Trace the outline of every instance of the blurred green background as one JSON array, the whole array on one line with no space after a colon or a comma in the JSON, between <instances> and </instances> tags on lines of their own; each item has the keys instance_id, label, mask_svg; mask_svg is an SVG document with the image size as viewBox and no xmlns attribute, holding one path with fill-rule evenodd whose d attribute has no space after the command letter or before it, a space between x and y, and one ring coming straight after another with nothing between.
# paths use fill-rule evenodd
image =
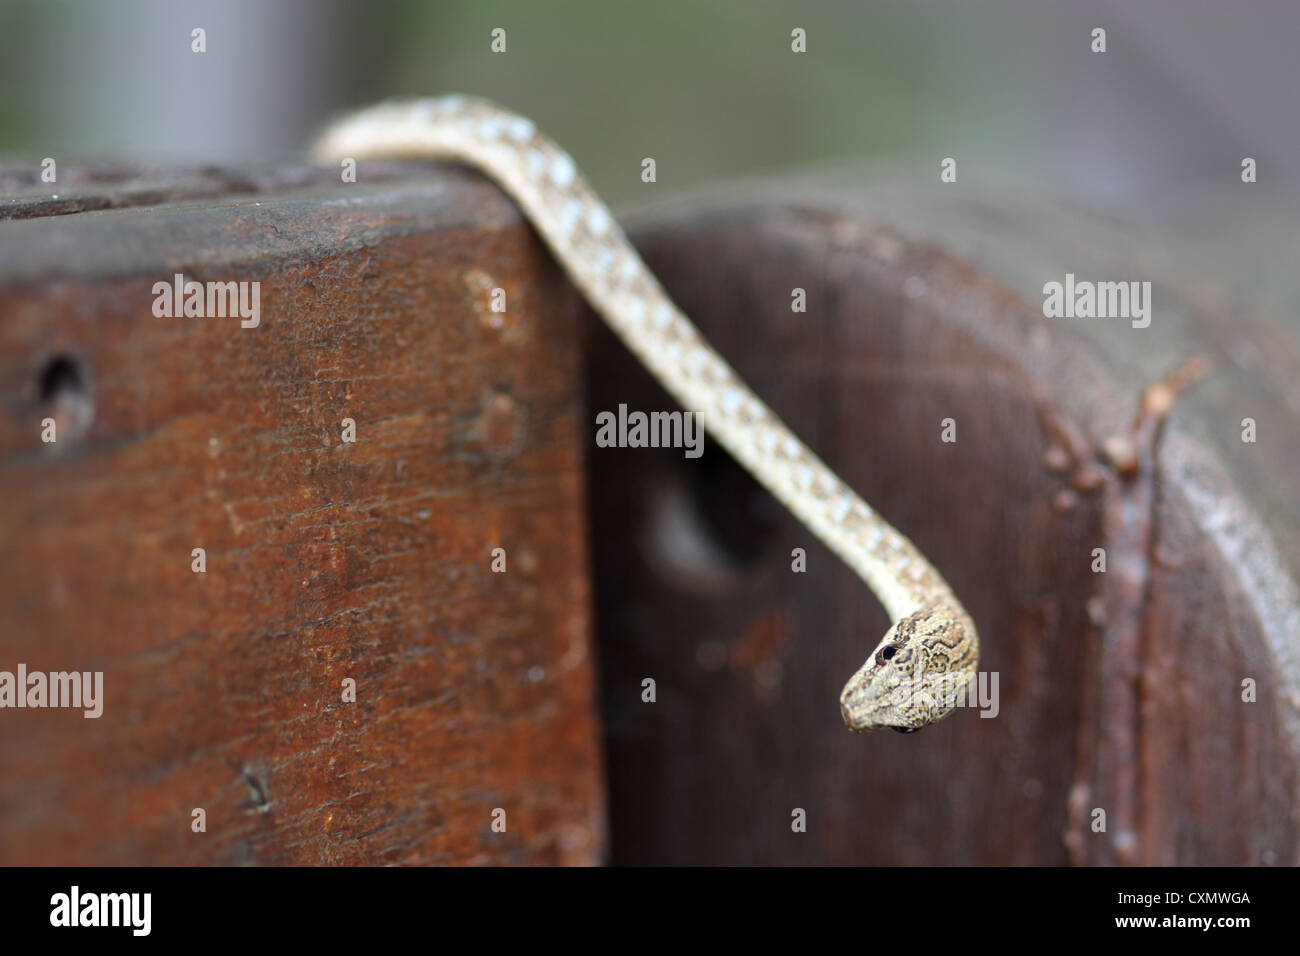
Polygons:
<instances>
[{"instance_id":1,"label":"blurred green background","mask_svg":"<svg viewBox=\"0 0 1300 956\"><path fill-rule=\"evenodd\" d=\"M987 168L1064 184L1066 191L1123 206L1233 174L1242 155L1255 155L1272 182L1295 181L1295 94L1300 76L1291 46L1300 29L1300 4L1101 0L1047 4L1016 0L872 3L843 0L663 0L651 3L514 0L423 2L412 0L7 0L0 2L0 153L36 157L126 157L203 164L275 162L298 156L312 131L334 112L388 96L459 91L483 95L531 116L573 153L598 190L616 204L645 197L638 175L641 157L656 157L660 186L671 190L799 166L865 161L915 165L931 178L943 156L956 156L969 177ZM1108 29L1108 53L1090 53L1090 30ZM507 30L507 53L494 55L488 47L494 27ZM807 30L808 53L791 53L791 29ZM207 30L207 53L190 52L190 30Z\"/></svg>"}]
</instances>

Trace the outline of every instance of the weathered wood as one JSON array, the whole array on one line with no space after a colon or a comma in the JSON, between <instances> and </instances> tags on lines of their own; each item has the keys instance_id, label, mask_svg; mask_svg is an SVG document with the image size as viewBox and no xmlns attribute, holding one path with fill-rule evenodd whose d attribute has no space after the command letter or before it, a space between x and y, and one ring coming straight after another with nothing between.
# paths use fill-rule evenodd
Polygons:
<instances>
[{"instance_id":1,"label":"weathered wood","mask_svg":"<svg viewBox=\"0 0 1300 956\"><path fill-rule=\"evenodd\" d=\"M786 182L708 203L693 199L642 218L634 236L672 295L793 429L933 559L971 609L983 638L982 670L999 673L999 714L992 720L965 711L917 735L850 736L836 709L838 690L887 628L885 614L852 574L713 447L695 462L674 451L591 448L593 558L610 783L612 860L625 863L1295 864L1300 861L1300 587L1300 461L1300 353L1295 332L1266 323L1249 301L1227 299L1195 260L1160 238L1016 191L980 195L911 188L805 188ZM1041 286L1069 272L1100 280L1153 279L1155 316L1147 330L1121 320L1046 320ZM675 407L594 320L588 368L592 409ZM1241 443L1242 418L1259 421L1259 443ZM791 549L807 549L808 572L792 573ZM807 289L808 313L791 312L793 288ZM643 678L657 679L657 703L641 701ZM1108 549L1107 573L1091 571L1095 547ZM956 420L957 442L941 442L941 420ZM1242 703L1244 679L1258 682L1258 703ZM791 832L794 809L807 811L807 833ZM1106 810L1106 832L1093 832L1094 808Z\"/></svg>"},{"instance_id":2,"label":"weathered wood","mask_svg":"<svg viewBox=\"0 0 1300 956\"><path fill-rule=\"evenodd\" d=\"M115 174L46 200L43 185L0 173L24 198L0 209L0 230L0 668L104 669L107 703L99 721L66 711L0 711L0 862L589 862L600 858L600 764L591 704L578 442L589 441L591 412L674 405L592 319L587 416L577 411L576 298L506 199L474 175L374 167L356 187L313 172ZM927 189L804 190L788 182L762 196L686 205L641 218L637 239L675 297L798 432L936 561L973 611L984 639L983 669L999 673L998 718L962 713L920 735L853 737L843 730L834 697L887 625L881 608L850 574L722 455L591 447L590 480L614 862L1300 863L1297 590L1300 555L1296 330L1272 327L1159 238L1010 193L956 201ZM1040 285L1065 273L1157 282L1152 328L1043 319ZM178 270L193 278L263 281L262 325L245 331L235 320L154 318L151 286ZM483 293L503 286L511 308L497 326ZM58 416L66 444L39 444L44 415ZM489 551L507 546L511 572L489 574ZM1244 416L1260 421L1259 443L1239 442ZM358 679L358 704L338 700L342 677ZM190 572L190 548L207 547L208 573ZM339 443L341 418L357 420L359 442ZM208 833L191 834L189 812L208 809ZM792 288L808 290L808 313L790 312ZM1258 704L1241 703L1242 679L1258 680ZM793 547L808 550L808 573L791 573ZM1108 549L1108 573L1091 572L1093 547ZM491 833L490 811L507 809L508 833ZM643 677L657 678L657 703L641 702ZM957 419L958 442L939 440L944 417ZM793 809L808 811L808 833L791 832ZM1107 832L1091 831L1093 808L1107 810Z\"/></svg>"},{"instance_id":3,"label":"weathered wood","mask_svg":"<svg viewBox=\"0 0 1300 956\"><path fill-rule=\"evenodd\" d=\"M58 188L7 173L0 243L0 669L104 671L103 717L67 710L0 709L0 864L591 862L600 859L603 817L589 637L580 443L577 299L511 203L483 178L447 167L374 166L347 185L332 171L287 170L268 174L81 172L62 167ZM260 325L241 329L239 318L155 318L153 285L179 272L196 281L260 281ZM508 312L492 313L487 295L496 287L506 291ZM41 420L58 418L58 442L41 444ZM507 573L491 573L493 548L506 548ZM207 833L191 832L192 809L206 809ZM193 573L191 549L206 548L206 573ZM342 702L343 679L356 680L357 703ZM342 442L342 419L356 421L356 443ZM506 810L507 832L493 832L493 809Z\"/></svg>"}]
</instances>

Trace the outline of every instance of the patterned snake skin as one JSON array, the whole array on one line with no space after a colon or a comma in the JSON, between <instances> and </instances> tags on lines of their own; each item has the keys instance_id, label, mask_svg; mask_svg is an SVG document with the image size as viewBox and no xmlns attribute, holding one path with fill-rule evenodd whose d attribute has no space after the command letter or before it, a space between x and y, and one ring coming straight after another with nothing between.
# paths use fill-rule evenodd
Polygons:
<instances>
[{"instance_id":1,"label":"patterned snake skin","mask_svg":"<svg viewBox=\"0 0 1300 956\"><path fill-rule=\"evenodd\" d=\"M847 727L860 732L886 727L908 732L944 718L957 706L979 663L978 636L973 622L942 577L909 540L894 529L803 445L737 376L668 297L614 221L608 209L579 176L572 158L538 131L531 121L480 99L454 96L384 103L347 116L327 127L314 146L314 157L323 162L383 157L447 159L469 164L499 183L518 203L590 304L684 408L696 412L710 433L872 589L894 622L876 649L844 687L840 708Z\"/></svg>"}]
</instances>

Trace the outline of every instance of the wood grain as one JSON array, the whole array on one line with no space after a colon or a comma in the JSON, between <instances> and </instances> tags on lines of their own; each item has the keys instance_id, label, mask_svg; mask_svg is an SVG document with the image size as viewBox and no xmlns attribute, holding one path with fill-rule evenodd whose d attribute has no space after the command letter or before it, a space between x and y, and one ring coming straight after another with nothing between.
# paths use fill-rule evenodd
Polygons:
<instances>
[{"instance_id":1,"label":"wood grain","mask_svg":"<svg viewBox=\"0 0 1300 956\"><path fill-rule=\"evenodd\" d=\"M1300 862L1300 647L1298 643L1300 356L1294 317L1272 315L1173 241L1014 190L953 200L929 190L784 181L747 194L688 201L639 218L634 237L674 297L782 418L933 559L973 612L1000 692L996 719L963 712L917 735L849 736L834 705L840 687L887 625L883 612L852 575L709 443L698 462L670 450L596 448L581 407L578 300L502 194L469 173L379 165L346 193L322 172L119 171L52 202L10 170L0 241L0 667L104 669L108 701L98 722L67 711L0 711L0 862L213 863L596 862L603 858L601 732L607 754L611 860L624 863L1294 864ZM1044 320L1040 284L1068 272L1156 282L1152 328ZM263 326L151 316L151 285L180 269L193 278L263 281ZM589 409L675 407L590 315L586 326ZM583 488L589 487L603 729L594 719ZM93 405L40 395L55 357L78 369ZM56 450L39 444L39 420L51 411L89 429ZM483 292L500 285L512 305L497 326ZM490 574L490 549L507 547L510 572ZM1258 444L1239 441L1244 415L1261 422ZM342 677L358 679L358 703L339 701ZM359 442L339 442L342 417L357 420ZM209 810L207 834L189 832L195 806ZM194 546L207 547L208 573L189 571ZM792 288L808 290L808 313L790 312ZM958 442L939 441L942 418L957 419ZM791 549L807 549L807 573L791 572ZM496 806L508 810L507 834L489 830ZM1108 572L1091 572L1093 548L1107 548ZM1258 703L1240 701L1246 678L1258 681ZM657 703L642 702L643 678L656 678ZM791 832L794 809L807 811L807 833Z\"/></svg>"},{"instance_id":2,"label":"wood grain","mask_svg":"<svg viewBox=\"0 0 1300 956\"><path fill-rule=\"evenodd\" d=\"M601 859L603 806L590 648L575 297L513 207L493 186L464 170L367 166L356 185L326 171L68 174L58 205L19 183L0 231L0 669L104 671L106 703L100 720L61 710L0 710L0 862L137 864L590 863ZM155 318L151 287L178 272L197 280L261 282L261 325L243 330L237 318ZM74 436L78 403L60 392L42 397L42 377L59 356L73 363L94 406L84 435ZM64 419L56 445L41 444L39 423L47 413ZM505 289L507 313L491 313L487 295ZM507 573L491 573L493 548L506 549ZM207 573L191 572L194 547L206 548ZM191 811L206 809L207 833L191 832ZM342 442L342 418L355 419L357 442ZM342 702L343 679L357 681L357 703ZM493 832L493 809L506 810L506 832Z\"/></svg>"},{"instance_id":3,"label":"wood grain","mask_svg":"<svg viewBox=\"0 0 1300 956\"><path fill-rule=\"evenodd\" d=\"M1294 864L1300 861L1300 632L1297 615L1300 414L1297 328L1279 326L1250 301L1228 297L1172 240L1014 190L961 195L926 188L780 180L724 196L691 197L640 218L634 237L674 298L793 430L934 561L975 617L983 641L982 670L999 673L1000 707L996 719L965 711L915 735L850 736L842 727L835 695L888 625L883 611L845 568L708 443L702 460L622 449L591 449L592 524L610 783L612 860L623 863L1032 864ZM1153 325L1044 319L1041 285L1070 271L1098 279L1155 280ZM593 320L589 370L592 408L664 408L672 404ZM1144 401L1189 362L1209 369L1178 393L1166 418L1139 417ZM1243 445L1240 420L1248 414L1267 424L1269 438ZM1114 463L1102 449L1117 437L1132 446L1135 466ZM644 677L656 679L658 702L646 705L638 693ZM1108 549L1107 573L1092 573L1093 548ZM793 288L807 290L808 313L791 312ZM792 572L792 549L807 549L807 573ZM941 421L956 419L957 442L941 442ZM1245 678L1258 682L1256 704L1240 700ZM791 831L796 808L807 811L807 833ZM1105 832L1092 829L1097 808L1107 811Z\"/></svg>"}]
</instances>

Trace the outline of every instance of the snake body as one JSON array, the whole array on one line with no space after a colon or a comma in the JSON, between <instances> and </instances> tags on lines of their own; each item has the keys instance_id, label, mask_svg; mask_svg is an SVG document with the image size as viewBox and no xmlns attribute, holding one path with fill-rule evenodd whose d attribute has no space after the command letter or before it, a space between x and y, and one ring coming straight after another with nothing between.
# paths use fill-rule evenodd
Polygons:
<instances>
[{"instance_id":1,"label":"snake body","mask_svg":"<svg viewBox=\"0 0 1300 956\"><path fill-rule=\"evenodd\" d=\"M491 177L514 198L588 302L676 400L699 415L707 430L813 533L857 573L883 604L893 623L870 657L846 684L840 698L842 716L849 729L860 732L886 727L909 732L944 718L956 708L979 663L978 635L972 620L942 577L912 542L892 527L812 453L747 387L664 292L602 202L579 176L573 159L525 118L473 97L450 96L383 103L346 116L327 127L314 146L314 157L323 162L384 157L444 159L466 163Z\"/></svg>"}]
</instances>

